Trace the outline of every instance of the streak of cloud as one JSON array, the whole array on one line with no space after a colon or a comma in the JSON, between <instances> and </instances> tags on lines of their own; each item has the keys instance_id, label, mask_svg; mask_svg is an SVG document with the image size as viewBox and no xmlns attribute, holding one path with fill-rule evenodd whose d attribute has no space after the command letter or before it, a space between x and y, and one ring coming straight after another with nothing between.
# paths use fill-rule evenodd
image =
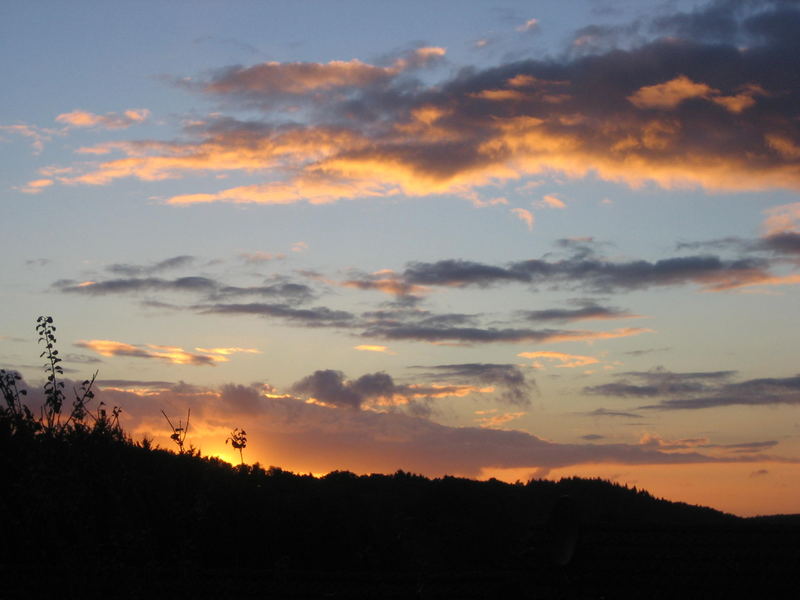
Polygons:
<instances>
[{"instance_id":1,"label":"streak of cloud","mask_svg":"<svg viewBox=\"0 0 800 600\"><path fill-rule=\"evenodd\" d=\"M661 368L650 371L622 373L617 376L618 381L602 385L585 387L582 392L592 395L626 398L657 398L657 403L638 406L638 410L693 410L734 406L753 406L800 405L800 375L778 378L758 378L741 381L730 381L736 372L724 371L685 373L674 373Z\"/></svg>"},{"instance_id":2,"label":"streak of cloud","mask_svg":"<svg viewBox=\"0 0 800 600\"><path fill-rule=\"evenodd\" d=\"M149 359L156 359L179 365L214 366L216 362L227 362L229 359L225 353L208 352L204 353L192 353L179 347L150 344L141 346L110 340L80 340L73 343L77 347L86 348L106 357L115 357L119 356Z\"/></svg>"},{"instance_id":3,"label":"streak of cloud","mask_svg":"<svg viewBox=\"0 0 800 600\"><path fill-rule=\"evenodd\" d=\"M121 113L107 113L103 116L86 111L77 109L71 112L58 115L55 120L59 123L64 124L72 128L97 127L108 129L124 129L136 124L142 123L148 119L150 115L150 111L146 109L128 109Z\"/></svg>"}]
</instances>

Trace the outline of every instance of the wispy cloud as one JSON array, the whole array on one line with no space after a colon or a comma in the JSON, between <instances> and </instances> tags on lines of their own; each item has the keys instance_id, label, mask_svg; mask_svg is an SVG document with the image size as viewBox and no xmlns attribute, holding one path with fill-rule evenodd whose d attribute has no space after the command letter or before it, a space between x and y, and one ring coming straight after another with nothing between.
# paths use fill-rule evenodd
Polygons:
<instances>
[{"instance_id":1,"label":"wispy cloud","mask_svg":"<svg viewBox=\"0 0 800 600\"><path fill-rule=\"evenodd\" d=\"M369 352L373 352L389 354L395 354L387 346L381 345L371 345L363 344L361 345L354 346L355 351L356 350Z\"/></svg>"},{"instance_id":2,"label":"wispy cloud","mask_svg":"<svg viewBox=\"0 0 800 600\"><path fill-rule=\"evenodd\" d=\"M641 315L636 315L621 309L599 305L591 301L580 301L576 303L581 307L572 309L570 308L548 309L529 311L520 311L520 315L527 320L539 321L572 322L586 320L605 320L618 319L637 318Z\"/></svg>"},{"instance_id":3,"label":"wispy cloud","mask_svg":"<svg viewBox=\"0 0 800 600\"><path fill-rule=\"evenodd\" d=\"M533 365L539 368L543 368L543 364L539 361L544 360L549 362L554 361L556 362L555 366L561 368L573 368L587 366L599 363L599 359L592 356L578 355L552 351L537 351L533 352L523 352L516 355L520 357L534 360Z\"/></svg>"},{"instance_id":4,"label":"wispy cloud","mask_svg":"<svg viewBox=\"0 0 800 600\"><path fill-rule=\"evenodd\" d=\"M38 194L48 187L52 186L54 182L52 179L43 178L41 179L32 180L21 186L14 189L29 194Z\"/></svg>"},{"instance_id":5,"label":"wispy cloud","mask_svg":"<svg viewBox=\"0 0 800 600\"><path fill-rule=\"evenodd\" d=\"M156 359L179 365L214 366L216 362L225 362L229 360L227 354L215 352L193 353L178 347L152 344L136 345L110 340L79 340L74 343L75 346L89 349L103 356L110 357L116 357L121 356L148 359Z\"/></svg>"},{"instance_id":6,"label":"wispy cloud","mask_svg":"<svg viewBox=\"0 0 800 600\"><path fill-rule=\"evenodd\" d=\"M541 200L537 202L537 206L548 208L561 209L565 209L566 205L563 200L559 198L554 194L548 194L543 196Z\"/></svg>"},{"instance_id":7,"label":"wispy cloud","mask_svg":"<svg viewBox=\"0 0 800 600\"><path fill-rule=\"evenodd\" d=\"M529 231L532 231L535 222L535 218L534 214L530 211L526 209L522 208L511 208L511 213L520 220L525 223Z\"/></svg>"},{"instance_id":8,"label":"wispy cloud","mask_svg":"<svg viewBox=\"0 0 800 600\"><path fill-rule=\"evenodd\" d=\"M96 127L107 129L124 129L136 124L142 123L148 119L150 115L150 111L146 109L129 109L119 113L110 112L103 115L96 114L86 111L77 109L71 112L58 115L55 120L59 123L64 124L73 128Z\"/></svg>"}]
</instances>

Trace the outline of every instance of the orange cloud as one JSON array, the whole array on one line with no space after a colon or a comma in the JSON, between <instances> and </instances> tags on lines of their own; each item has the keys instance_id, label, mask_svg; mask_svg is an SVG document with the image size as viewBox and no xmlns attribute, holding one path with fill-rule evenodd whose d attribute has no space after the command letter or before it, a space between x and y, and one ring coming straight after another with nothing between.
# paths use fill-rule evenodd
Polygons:
<instances>
[{"instance_id":1,"label":"orange cloud","mask_svg":"<svg viewBox=\"0 0 800 600\"><path fill-rule=\"evenodd\" d=\"M642 87L627 99L638 108L673 109L685 100L693 98L707 98L716 91L706 84L694 82L683 74L665 83Z\"/></svg>"},{"instance_id":2,"label":"orange cloud","mask_svg":"<svg viewBox=\"0 0 800 600\"><path fill-rule=\"evenodd\" d=\"M800 275L796 275L776 276L762 270L752 269L754 270L741 272L735 275L723 274L712 276L708 276L700 279L707 284L702 291L716 292L732 290L756 286L768 286L791 285L800 283Z\"/></svg>"},{"instance_id":3,"label":"orange cloud","mask_svg":"<svg viewBox=\"0 0 800 600\"><path fill-rule=\"evenodd\" d=\"M425 47L414 50L407 56L397 58L391 66L387 67L374 66L355 59L347 61L335 60L327 63L299 62L283 63L272 61L249 67L232 69L205 86L205 91L222 94L253 92L264 92L271 95L278 94L301 95L317 91L323 91L346 87L363 87L381 81L386 81L408 69L423 66L444 56L446 52L444 48L436 47Z\"/></svg>"},{"instance_id":4,"label":"orange cloud","mask_svg":"<svg viewBox=\"0 0 800 600\"><path fill-rule=\"evenodd\" d=\"M765 235L772 235L789 232L797 232L800 228L800 202L774 207L765 211L767 217L762 225Z\"/></svg>"},{"instance_id":5,"label":"orange cloud","mask_svg":"<svg viewBox=\"0 0 800 600\"><path fill-rule=\"evenodd\" d=\"M508 422L515 420L526 415L528 412L515 412L497 413L496 409L485 411L475 411L476 418L475 420L481 428L499 429Z\"/></svg>"},{"instance_id":6,"label":"orange cloud","mask_svg":"<svg viewBox=\"0 0 800 600\"><path fill-rule=\"evenodd\" d=\"M30 181L23 186L15 188L24 193L31 194L37 194L47 187L52 186L54 182L52 179L39 179Z\"/></svg>"},{"instance_id":7,"label":"orange cloud","mask_svg":"<svg viewBox=\"0 0 800 600\"><path fill-rule=\"evenodd\" d=\"M128 156L91 165L82 174L76 167L61 173L59 179L62 183L73 184L106 185L119 178L134 177L147 181L154 181L180 177L189 172L206 171L236 171L253 172L274 167L312 163L346 148L355 149L365 146L369 142L356 132L339 129L318 127L308 129L300 128L267 135L262 132L241 131L213 133L200 142L170 143L152 141L135 143L121 142L103 146L101 150L116 150ZM220 195L219 200L227 199L224 195Z\"/></svg>"},{"instance_id":8,"label":"orange cloud","mask_svg":"<svg viewBox=\"0 0 800 600\"><path fill-rule=\"evenodd\" d=\"M623 328L615 330L597 332L582 330L578 330L566 332L550 337L547 341L555 342L568 341L585 341L590 342L595 340L612 339L626 337L648 333L654 333L654 330L645 328Z\"/></svg>"},{"instance_id":9,"label":"orange cloud","mask_svg":"<svg viewBox=\"0 0 800 600\"><path fill-rule=\"evenodd\" d=\"M552 194L544 195L542 199L538 204L540 206L554 208L558 209L562 209L566 208L566 204L556 196Z\"/></svg>"},{"instance_id":10,"label":"orange cloud","mask_svg":"<svg viewBox=\"0 0 800 600\"><path fill-rule=\"evenodd\" d=\"M516 28L517 31L522 32L526 32L531 31L537 28L539 21L535 18L531 18L521 25Z\"/></svg>"},{"instance_id":11,"label":"orange cloud","mask_svg":"<svg viewBox=\"0 0 800 600\"><path fill-rule=\"evenodd\" d=\"M701 98L717 104L723 107L731 113L738 114L755 105L755 96L770 96L761 86L754 84L747 84L741 87L739 93L729 96L722 95L720 91L702 83L695 82L683 75L679 76L665 83L642 87L627 99L638 108L645 109L651 108L668 110L676 108L683 101L694 98Z\"/></svg>"},{"instance_id":12,"label":"orange cloud","mask_svg":"<svg viewBox=\"0 0 800 600\"><path fill-rule=\"evenodd\" d=\"M475 201L477 187L502 184L532 175L556 172L576 178L591 175L636 187L652 182L665 188L701 186L718 190L758 190L773 187L800 188L800 144L792 127L793 116L765 102L761 111L751 110L758 97L772 94L756 83L743 81L726 92L683 75L652 85L641 85L631 93L630 83L608 82L608 102L598 104L585 73L570 62L552 66L559 78L545 79L536 76L541 69L535 64L515 72L505 69L475 73L456 86L440 85L422 89L416 94L403 90L403 103L377 105L376 83L388 95L401 93L394 83L396 76L444 55L444 49L430 47L410 52L387 66L370 65L357 60L322 63L268 63L224 71L202 89L271 110L275 97L290 94L293 103L305 99L321 109L303 125L287 126L215 118L186 125L187 134L205 136L193 141L118 143L112 149L126 154L121 158L77 166L57 177L66 184L107 184L123 176L155 181L200 172L266 174L261 183L175 195L165 201L177 205L215 202L281 204L301 202L320 204L354 198L455 194ZM347 117L351 95L382 116L378 123L338 117L335 125L325 124L323 113ZM704 126L715 135L705 135L684 103L694 98L725 109L706 111ZM624 70L613 55L598 57L598 69ZM91 151L111 149L109 144Z\"/></svg>"},{"instance_id":13,"label":"orange cloud","mask_svg":"<svg viewBox=\"0 0 800 600\"><path fill-rule=\"evenodd\" d=\"M427 292L428 288L422 285L414 284L408 282L391 270L382 270L359 279L352 279L343 281L337 284L349 288L365 290L377 290L391 295L402 296L413 294L418 294Z\"/></svg>"},{"instance_id":14,"label":"orange cloud","mask_svg":"<svg viewBox=\"0 0 800 600\"><path fill-rule=\"evenodd\" d=\"M491 90L483 90L480 92L470 94L471 97L495 101L520 101L529 98L526 94L517 90L499 89L493 89Z\"/></svg>"},{"instance_id":15,"label":"orange cloud","mask_svg":"<svg viewBox=\"0 0 800 600\"><path fill-rule=\"evenodd\" d=\"M538 359L544 359L558 361L562 363L555 366L559 368L572 368L586 366L601 362L596 357L570 354L551 351L539 351L535 352L525 352L517 354L519 357L532 359L536 361ZM538 361L533 364L538 367L542 366Z\"/></svg>"},{"instance_id":16,"label":"orange cloud","mask_svg":"<svg viewBox=\"0 0 800 600\"><path fill-rule=\"evenodd\" d=\"M144 122L150 115L150 111L146 109L129 109L120 114L118 113L106 113L104 116L81 110L75 110L69 113L64 113L57 116L55 120L71 127L102 127L108 129L121 129L126 128L132 125Z\"/></svg>"},{"instance_id":17,"label":"orange cloud","mask_svg":"<svg viewBox=\"0 0 800 600\"><path fill-rule=\"evenodd\" d=\"M535 218L532 212L526 209L522 208L512 208L511 213L515 215L519 219L525 223L530 232L532 231L535 220Z\"/></svg>"},{"instance_id":18,"label":"orange cloud","mask_svg":"<svg viewBox=\"0 0 800 600\"><path fill-rule=\"evenodd\" d=\"M381 353L391 354L395 354L387 346L381 345L358 345L353 348L360 351L376 352Z\"/></svg>"},{"instance_id":19,"label":"orange cloud","mask_svg":"<svg viewBox=\"0 0 800 600\"><path fill-rule=\"evenodd\" d=\"M207 354L219 355L222 357L226 357L236 353L262 354L260 350L253 348L225 347L226 348L212 348L208 349L204 348L196 347L195 350L202 353ZM219 360L228 360L227 359L216 359Z\"/></svg>"},{"instance_id":20,"label":"orange cloud","mask_svg":"<svg viewBox=\"0 0 800 600\"><path fill-rule=\"evenodd\" d=\"M189 352L179 347L147 344L143 347L111 340L78 340L74 345L80 347L87 348L105 357L123 356L164 360L173 364L190 365L204 365L213 366L217 362L226 362L230 359L223 353L212 353L198 354ZM229 349L216 349L220 350L231 350Z\"/></svg>"}]
</instances>

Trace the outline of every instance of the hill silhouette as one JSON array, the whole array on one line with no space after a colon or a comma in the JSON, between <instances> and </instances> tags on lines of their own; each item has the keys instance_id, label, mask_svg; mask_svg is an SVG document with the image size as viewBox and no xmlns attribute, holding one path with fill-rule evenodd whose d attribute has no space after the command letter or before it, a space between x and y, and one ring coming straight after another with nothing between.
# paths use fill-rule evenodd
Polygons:
<instances>
[{"instance_id":1,"label":"hill silhouette","mask_svg":"<svg viewBox=\"0 0 800 600\"><path fill-rule=\"evenodd\" d=\"M632 597L646 588L650 597L670 597L678 590L704 591L706 597L746 589L757 595L785 584L800 562L800 517L744 519L706 508L656 499L646 492L595 479L538 480L515 484L448 477L432 479L400 471L390 475L361 475L339 470L320 478L255 465L238 467L191 452L180 455L100 431L82 430L63 436L22 435L0 427L0 508L2 520L0 598L29 597L30 589L49 589L60 597L152 597L153 590L197 597L451 597ZM560 565L550 554L558 533L549 521L560 498L567 496L575 504L580 535L574 556Z\"/></svg>"},{"instance_id":2,"label":"hill silhouette","mask_svg":"<svg viewBox=\"0 0 800 600\"><path fill-rule=\"evenodd\" d=\"M5 406L0 405L0 598L339 598L638 598L795 597L800 556L800 514L744 519L708 508L656 499L647 492L597 479L535 480L513 484L448 477L432 479L410 473L358 475L340 470L319 478L255 464L234 466L183 445L189 421L172 428L179 454L128 438L118 424L119 411L92 405L94 377L82 383L68 412L51 317L40 317L36 325L47 361L43 403L36 414L26 406L18 373L0 369L0 388ZM231 439L244 448L244 431L234 430Z\"/></svg>"}]
</instances>

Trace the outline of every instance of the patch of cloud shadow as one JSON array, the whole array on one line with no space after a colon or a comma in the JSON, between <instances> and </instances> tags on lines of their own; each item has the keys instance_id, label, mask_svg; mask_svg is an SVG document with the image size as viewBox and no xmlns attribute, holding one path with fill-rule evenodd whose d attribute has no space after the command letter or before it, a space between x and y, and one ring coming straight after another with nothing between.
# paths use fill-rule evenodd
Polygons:
<instances>
[{"instance_id":1,"label":"patch of cloud shadow","mask_svg":"<svg viewBox=\"0 0 800 600\"><path fill-rule=\"evenodd\" d=\"M479 363L465 363L463 364L451 364L428 366L416 366L411 368L420 369L427 371L423 376L429 379L439 379L465 381L485 385L497 386L501 390L498 398L512 405L529 405L531 401L531 395L538 393L536 382L531 378L526 377L524 373L517 365L509 364Z\"/></svg>"}]
</instances>

